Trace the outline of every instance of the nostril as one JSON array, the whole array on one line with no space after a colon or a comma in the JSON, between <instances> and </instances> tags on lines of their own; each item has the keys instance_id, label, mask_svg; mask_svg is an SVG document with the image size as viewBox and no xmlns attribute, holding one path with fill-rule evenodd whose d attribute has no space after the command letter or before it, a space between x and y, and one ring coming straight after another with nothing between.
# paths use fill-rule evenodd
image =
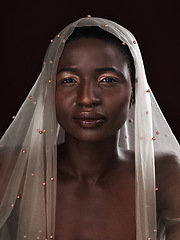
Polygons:
<instances>
[{"instance_id":1,"label":"nostril","mask_svg":"<svg viewBox=\"0 0 180 240\"><path fill-rule=\"evenodd\" d=\"M77 105L82 106L88 106L86 107L92 106L96 106L100 104L101 102L101 98L100 94L96 91L94 90L96 89L91 89L90 87L88 88L82 89L78 92L76 102Z\"/></svg>"},{"instance_id":2,"label":"nostril","mask_svg":"<svg viewBox=\"0 0 180 240\"><path fill-rule=\"evenodd\" d=\"M90 99L92 100L88 99L84 99L80 101L79 100L75 102L78 104L76 105L90 107L97 106L102 102L98 99L92 99L94 100Z\"/></svg>"}]
</instances>

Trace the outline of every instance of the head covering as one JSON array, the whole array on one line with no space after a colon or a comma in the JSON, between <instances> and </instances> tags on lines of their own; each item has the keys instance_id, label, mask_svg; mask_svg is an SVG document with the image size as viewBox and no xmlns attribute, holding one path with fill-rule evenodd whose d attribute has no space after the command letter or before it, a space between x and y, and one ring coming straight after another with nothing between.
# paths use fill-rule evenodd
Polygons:
<instances>
[{"instance_id":1,"label":"head covering","mask_svg":"<svg viewBox=\"0 0 180 240\"><path fill-rule=\"evenodd\" d=\"M119 146L135 151L136 201L136 239L141 240L149 239L156 240L156 198L155 187L156 189L154 154L155 151L169 151L179 155L179 146L159 108L157 103L147 82L141 54L135 37L125 28L111 21L105 19L89 17L80 19L64 28L51 42L46 54L41 72L36 82L16 116L13 122L5 133L0 142L0 233L0 239L4 240L45 239L55 239L56 188L57 170L57 143L63 142L63 130L56 120L55 101L56 73L60 56L61 56L65 43L76 27L80 27L97 26L114 35L128 46L133 57L135 68L135 93L136 99L135 103L131 108L127 120L120 131L119 138Z\"/></svg>"}]
</instances>

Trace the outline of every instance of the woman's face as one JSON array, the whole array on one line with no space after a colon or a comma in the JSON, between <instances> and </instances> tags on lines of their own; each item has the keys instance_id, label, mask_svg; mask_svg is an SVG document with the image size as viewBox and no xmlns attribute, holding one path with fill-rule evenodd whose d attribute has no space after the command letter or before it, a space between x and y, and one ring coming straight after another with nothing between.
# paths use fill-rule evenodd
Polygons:
<instances>
[{"instance_id":1,"label":"woman's face","mask_svg":"<svg viewBox=\"0 0 180 240\"><path fill-rule=\"evenodd\" d=\"M91 38L80 38L70 41L65 47L59 62L57 73L57 84L55 98L56 103L57 119L59 123L69 135L81 141L86 141L90 142L104 140L115 134L122 126L127 118L132 90L131 83L130 74L126 60L124 56L116 46L99 39Z\"/></svg>"}]
</instances>

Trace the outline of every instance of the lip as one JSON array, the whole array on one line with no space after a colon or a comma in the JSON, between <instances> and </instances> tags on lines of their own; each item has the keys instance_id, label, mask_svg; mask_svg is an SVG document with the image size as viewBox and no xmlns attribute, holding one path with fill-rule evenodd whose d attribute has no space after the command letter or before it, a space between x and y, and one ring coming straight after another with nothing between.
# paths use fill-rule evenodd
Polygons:
<instances>
[{"instance_id":1,"label":"lip","mask_svg":"<svg viewBox=\"0 0 180 240\"><path fill-rule=\"evenodd\" d=\"M88 128L96 128L100 126L106 121L106 117L102 114L97 112L80 112L74 115L76 116L73 117L73 121L74 120L76 124L80 125L81 127Z\"/></svg>"}]
</instances>

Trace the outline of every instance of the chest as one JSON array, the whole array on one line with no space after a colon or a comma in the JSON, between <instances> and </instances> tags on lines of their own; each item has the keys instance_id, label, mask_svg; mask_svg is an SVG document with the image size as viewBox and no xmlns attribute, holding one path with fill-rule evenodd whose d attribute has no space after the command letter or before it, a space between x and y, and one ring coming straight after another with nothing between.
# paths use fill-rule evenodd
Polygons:
<instances>
[{"instance_id":1,"label":"chest","mask_svg":"<svg viewBox=\"0 0 180 240\"><path fill-rule=\"evenodd\" d=\"M56 240L106 240L122 240L126 239L131 240L135 240L135 209L134 184L129 179L129 182L122 182L110 183L104 187L103 185L90 187L83 183L79 184L73 182L59 182L57 189L57 199L56 222Z\"/></svg>"}]
</instances>

